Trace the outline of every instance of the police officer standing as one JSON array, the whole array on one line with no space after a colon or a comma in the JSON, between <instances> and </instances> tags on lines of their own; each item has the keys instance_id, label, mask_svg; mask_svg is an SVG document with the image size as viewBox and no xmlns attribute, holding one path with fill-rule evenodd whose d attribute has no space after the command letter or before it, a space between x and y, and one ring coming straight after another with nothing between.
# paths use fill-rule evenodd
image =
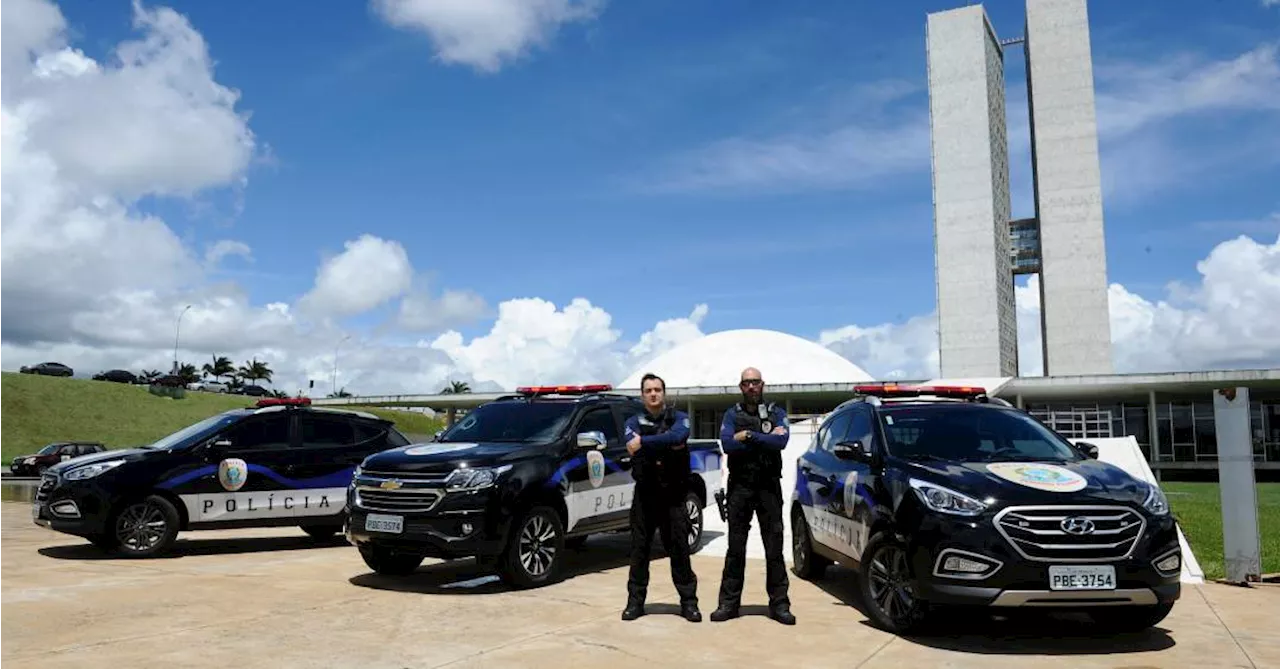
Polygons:
<instances>
[{"instance_id":1,"label":"police officer standing","mask_svg":"<svg viewBox=\"0 0 1280 669\"><path fill-rule=\"evenodd\" d=\"M702 617L697 604L697 579L692 569L688 545L689 519L684 504L691 468L686 442L691 434L688 415L665 404L665 381L654 374L646 374L640 382L645 411L628 419L623 432L627 450L632 457L632 472L636 485L630 512L631 532L631 555L627 604L622 614L622 620L633 620L643 615L649 577L649 564L654 530L658 531L670 559L672 579L680 598L682 616L692 622L700 622Z\"/></svg>"},{"instance_id":2,"label":"police officer standing","mask_svg":"<svg viewBox=\"0 0 1280 669\"><path fill-rule=\"evenodd\" d=\"M785 409L763 399L764 383L759 369L747 368L741 373L739 386L744 400L727 410L722 423L720 441L727 456L729 473L727 490L728 547L723 570L718 606L711 616L713 623L738 617L744 580L747 540L753 513L759 519L766 556L766 590L768 594L770 617L784 624L793 625L796 621L790 610L788 592L789 582L783 557L783 510L781 484L782 454L789 440L789 424Z\"/></svg>"}]
</instances>

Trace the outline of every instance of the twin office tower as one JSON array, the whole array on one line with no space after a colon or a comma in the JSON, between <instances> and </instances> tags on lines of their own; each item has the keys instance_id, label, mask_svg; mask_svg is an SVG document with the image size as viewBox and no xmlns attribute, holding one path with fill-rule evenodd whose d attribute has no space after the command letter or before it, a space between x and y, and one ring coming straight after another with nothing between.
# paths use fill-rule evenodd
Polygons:
<instances>
[{"instance_id":1,"label":"twin office tower","mask_svg":"<svg viewBox=\"0 0 1280 669\"><path fill-rule=\"evenodd\" d=\"M1018 375L1017 327L1013 277L1018 274L1039 273L1044 374L1056 376L1112 373L1103 216L1089 28L1085 0L1026 0L1025 37L1000 41L981 5L930 14L927 20L927 59L930 108L941 375L948 378ZM1004 65L1005 48L1021 43L1026 65L1035 214L1031 219L1011 220L1009 150L1006 128Z\"/></svg>"}]
</instances>

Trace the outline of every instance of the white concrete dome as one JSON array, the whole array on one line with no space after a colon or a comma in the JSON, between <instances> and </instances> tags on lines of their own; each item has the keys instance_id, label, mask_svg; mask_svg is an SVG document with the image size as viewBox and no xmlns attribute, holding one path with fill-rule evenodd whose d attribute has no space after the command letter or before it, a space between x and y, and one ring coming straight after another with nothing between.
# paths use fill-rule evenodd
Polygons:
<instances>
[{"instance_id":1,"label":"white concrete dome","mask_svg":"<svg viewBox=\"0 0 1280 669\"><path fill-rule=\"evenodd\" d=\"M767 386L825 383L860 383L874 380L870 375L853 363L818 343L781 332L758 329L740 329L713 333L669 350L633 372L618 388L638 389L644 373L652 372L662 377L669 388L717 386L736 386L743 368L752 367L759 369Z\"/></svg>"}]
</instances>

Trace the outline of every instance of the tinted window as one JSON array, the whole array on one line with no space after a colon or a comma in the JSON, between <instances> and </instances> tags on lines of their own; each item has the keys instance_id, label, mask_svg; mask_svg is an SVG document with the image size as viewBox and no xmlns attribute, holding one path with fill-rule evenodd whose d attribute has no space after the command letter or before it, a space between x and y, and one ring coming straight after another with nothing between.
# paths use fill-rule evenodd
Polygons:
<instances>
[{"instance_id":1,"label":"tinted window","mask_svg":"<svg viewBox=\"0 0 1280 669\"><path fill-rule=\"evenodd\" d=\"M1015 411L972 405L888 406L881 410L888 450L893 454L910 459L933 457L959 461L1073 461L1082 459L1081 455L1064 440L1026 414Z\"/></svg>"},{"instance_id":2,"label":"tinted window","mask_svg":"<svg viewBox=\"0 0 1280 669\"><path fill-rule=\"evenodd\" d=\"M829 451L831 451L832 447L842 439L846 432L850 421L851 410L843 410L831 418L827 425L827 431L819 445L819 449Z\"/></svg>"},{"instance_id":3,"label":"tinted window","mask_svg":"<svg viewBox=\"0 0 1280 669\"><path fill-rule=\"evenodd\" d=\"M614 416L609 408L594 409L585 415L578 428L578 432L597 431L603 432L608 442L616 442L620 436Z\"/></svg>"},{"instance_id":4,"label":"tinted window","mask_svg":"<svg viewBox=\"0 0 1280 669\"><path fill-rule=\"evenodd\" d=\"M214 435L217 430L230 425L242 419L243 414L237 413L227 413L213 416L166 436L144 448L162 449L181 448L194 445Z\"/></svg>"},{"instance_id":5,"label":"tinted window","mask_svg":"<svg viewBox=\"0 0 1280 669\"><path fill-rule=\"evenodd\" d=\"M245 420L225 431L221 436L232 441L230 449L234 451L278 449L289 447L289 430L290 416L280 413L256 417Z\"/></svg>"},{"instance_id":6,"label":"tinted window","mask_svg":"<svg viewBox=\"0 0 1280 669\"><path fill-rule=\"evenodd\" d=\"M355 430L350 422L334 418L304 414L300 416L300 426L302 433L302 445L307 446L343 446L350 445L356 442Z\"/></svg>"},{"instance_id":7,"label":"tinted window","mask_svg":"<svg viewBox=\"0 0 1280 669\"><path fill-rule=\"evenodd\" d=\"M386 435L385 447L391 448L408 445L410 442L404 435L394 428L388 428Z\"/></svg>"},{"instance_id":8,"label":"tinted window","mask_svg":"<svg viewBox=\"0 0 1280 669\"><path fill-rule=\"evenodd\" d=\"M548 443L554 440L564 432L575 405L568 402L543 402L506 401L486 404L466 414L440 437L441 442L477 442Z\"/></svg>"},{"instance_id":9,"label":"tinted window","mask_svg":"<svg viewBox=\"0 0 1280 669\"><path fill-rule=\"evenodd\" d=\"M856 441L861 442L864 448L870 448L872 443L871 424L870 418L866 409L861 408L857 408L852 411L851 419L843 441Z\"/></svg>"}]
</instances>

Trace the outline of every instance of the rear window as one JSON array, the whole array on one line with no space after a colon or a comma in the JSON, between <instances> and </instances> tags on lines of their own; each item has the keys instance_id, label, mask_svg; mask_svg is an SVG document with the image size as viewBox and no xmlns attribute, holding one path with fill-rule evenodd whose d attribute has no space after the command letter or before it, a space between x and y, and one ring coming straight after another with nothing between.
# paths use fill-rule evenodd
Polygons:
<instances>
[{"instance_id":1,"label":"rear window","mask_svg":"<svg viewBox=\"0 0 1280 669\"><path fill-rule=\"evenodd\" d=\"M483 442L542 443L553 442L564 430L577 405L567 402L535 402L514 401L485 404L468 413L442 435L440 442Z\"/></svg>"},{"instance_id":2,"label":"rear window","mask_svg":"<svg viewBox=\"0 0 1280 669\"><path fill-rule=\"evenodd\" d=\"M965 462L984 461L1075 461L1083 458L1067 441L1024 413L982 405L941 404L881 407L880 414L888 449L892 454L908 459L942 459Z\"/></svg>"}]
</instances>

